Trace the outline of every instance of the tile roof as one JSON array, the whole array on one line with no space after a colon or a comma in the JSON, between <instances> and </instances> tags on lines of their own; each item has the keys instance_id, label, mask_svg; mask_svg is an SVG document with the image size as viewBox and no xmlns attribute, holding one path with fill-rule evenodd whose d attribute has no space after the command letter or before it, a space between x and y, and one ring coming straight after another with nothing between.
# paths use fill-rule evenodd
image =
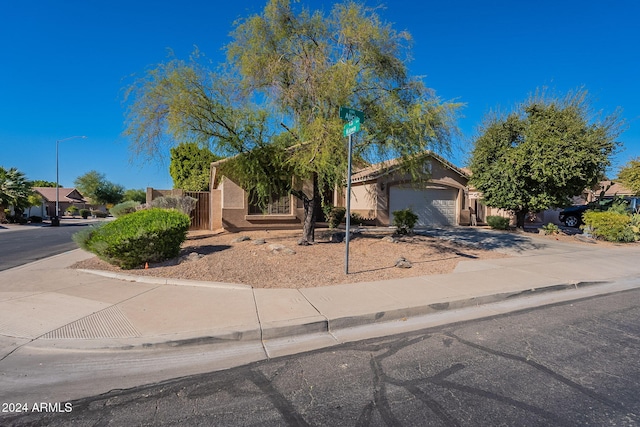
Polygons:
<instances>
[{"instance_id":1,"label":"tile roof","mask_svg":"<svg viewBox=\"0 0 640 427\"><path fill-rule=\"evenodd\" d=\"M86 203L86 201L80 192L75 188L59 188L59 201L63 202L76 203ZM33 190L41 194L43 198L47 201L56 201L56 187L34 187Z\"/></svg>"},{"instance_id":2,"label":"tile roof","mask_svg":"<svg viewBox=\"0 0 640 427\"><path fill-rule=\"evenodd\" d=\"M400 163L400 158L393 159L374 164L355 172L352 176L352 182L361 182L376 179L397 169ZM420 155L423 155L431 157L460 175L467 178L471 175L463 169L457 167L442 157L430 151L426 151Z\"/></svg>"}]
</instances>

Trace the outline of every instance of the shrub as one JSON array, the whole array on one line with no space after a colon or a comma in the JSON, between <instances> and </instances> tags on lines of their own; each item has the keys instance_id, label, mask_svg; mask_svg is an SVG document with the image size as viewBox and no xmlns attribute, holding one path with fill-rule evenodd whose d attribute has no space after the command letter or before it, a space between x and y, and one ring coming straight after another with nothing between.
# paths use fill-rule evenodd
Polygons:
<instances>
[{"instance_id":1,"label":"shrub","mask_svg":"<svg viewBox=\"0 0 640 427\"><path fill-rule=\"evenodd\" d=\"M393 224L396 228L396 232L399 234L408 234L412 232L414 227L418 220L418 216L409 208L406 209L392 212L394 218L393 220Z\"/></svg>"},{"instance_id":2,"label":"shrub","mask_svg":"<svg viewBox=\"0 0 640 427\"><path fill-rule=\"evenodd\" d=\"M598 212L589 210L585 212L583 216L584 224L584 228L589 228L594 237L614 242L634 242L638 237L634 231L631 215L620 213L613 211Z\"/></svg>"},{"instance_id":3,"label":"shrub","mask_svg":"<svg viewBox=\"0 0 640 427\"><path fill-rule=\"evenodd\" d=\"M100 210L92 210L91 213L91 215L97 218L106 218L108 215L108 213Z\"/></svg>"},{"instance_id":4,"label":"shrub","mask_svg":"<svg viewBox=\"0 0 640 427\"><path fill-rule=\"evenodd\" d=\"M122 217L123 216L137 211L137 207L141 204L136 201L128 201L121 203L114 206L109 210L112 215L116 218Z\"/></svg>"},{"instance_id":5,"label":"shrub","mask_svg":"<svg viewBox=\"0 0 640 427\"><path fill-rule=\"evenodd\" d=\"M74 216L77 214L78 210L78 209L76 206L72 205L66 209L66 211L69 215Z\"/></svg>"},{"instance_id":6,"label":"shrub","mask_svg":"<svg viewBox=\"0 0 640 427\"><path fill-rule=\"evenodd\" d=\"M160 197L151 201L150 206L151 208L170 209L175 209L187 215L189 215L196 205L198 199L188 196L167 196L163 197Z\"/></svg>"},{"instance_id":7,"label":"shrub","mask_svg":"<svg viewBox=\"0 0 640 427\"><path fill-rule=\"evenodd\" d=\"M335 207L332 205L326 205L322 208L325 215L325 218L330 228L334 228L338 227L340 223L344 220L346 213L346 209L342 207Z\"/></svg>"},{"instance_id":8,"label":"shrub","mask_svg":"<svg viewBox=\"0 0 640 427\"><path fill-rule=\"evenodd\" d=\"M493 229L505 230L509 229L509 227L510 219L505 217L499 216L488 216L487 219L487 224Z\"/></svg>"},{"instance_id":9,"label":"shrub","mask_svg":"<svg viewBox=\"0 0 640 427\"><path fill-rule=\"evenodd\" d=\"M83 219L87 219L90 214L90 210L86 209L80 209L79 213Z\"/></svg>"},{"instance_id":10,"label":"shrub","mask_svg":"<svg viewBox=\"0 0 640 427\"><path fill-rule=\"evenodd\" d=\"M552 223L549 223L541 227L541 228L544 232L545 235L553 235L558 234L560 230L558 226Z\"/></svg>"},{"instance_id":11,"label":"shrub","mask_svg":"<svg viewBox=\"0 0 640 427\"><path fill-rule=\"evenodd\" d=\"M351 213L350 218L350 224L353 225L357 225L359 226L363 224L364 222L364 218L358 213Z\"/></svg>"},{"instance_id":12,"label":"shrub","mask_svg":"<svg viewBox=\"0 0 640 427\"><path fill-rule=\"evenodd\" d=\"M43 218L40 216L30 216L29 219L30 222L33 223L41 223L43 222Z\"/></svg>"},{"instance_id":13,"label":"shrub","mask_svg":"<svg viewBox=\"0 0 640 427\"><path fill-rule=\"evenodd\" d=\"M183 213L171 210L155 209L139 211L129 214L107 223L91 232L87 232L89 236L78 236L79 241L86 240L82 243L90 251L111 264L119 266L124 269L131 269L143 265L147 262L158 262L175 257L179 254L180 248L186 237L190 224L190 218Z\"/></svg>"},{"instance_id":14,"label":"shrub","mask_svg":"<svg viewBox=\"0 0 640 427\"><path fill-rule=\"evenodd\" d=\"M86 251L92 251L89 247L89 242L92 237L96 231L107 223L102 222L82 229L72 235L72 240L82 249Z\"/></svg>"}]
</instances>

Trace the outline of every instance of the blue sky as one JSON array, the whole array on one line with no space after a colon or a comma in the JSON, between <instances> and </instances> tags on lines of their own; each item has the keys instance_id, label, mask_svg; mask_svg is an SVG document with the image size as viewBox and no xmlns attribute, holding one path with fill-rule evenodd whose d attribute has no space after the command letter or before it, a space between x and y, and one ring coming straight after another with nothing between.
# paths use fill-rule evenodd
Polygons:
<instances>
[{"instance_id":1,"label":"blue sky","mask_svg":"<svg viewBox=\"0 0 640 427\"><path fill-rule=\"evenodd\" d=\"M167 162L146 163L131 156L126 139L121 135L124 121L123 88L132 81L131 76L165 60L169 48L180 58L186 58L196 45L213 61L223 60L223 49L235 19L260 12L267 0L235 2L184 0L131 1L53 0L16 1L0 0L0 167L17 167L31 179L55 180L55 141L83 134L88 139L71 139L60 143L60 183L71 187L75 178L93 169L106 175L108 179L127 188L172 188ZM411 73L422 76L441 98L466 103L458 124L463 133L450 160L463 167L477 125L491 108L506 111L541 86L561 93L584 86L593 95L595 108L609 114L620 106L629 128L619 138L625 149L615 157L612 175L629 159L640 156L640 4L637 0L605 1L542 0L534 1L508 0L364 1L368 6L386 5L378 14L398 30L408 30L414 38ZM329 11L332 2L303 0L304 5Z\"/></svg>"}]
</instances>

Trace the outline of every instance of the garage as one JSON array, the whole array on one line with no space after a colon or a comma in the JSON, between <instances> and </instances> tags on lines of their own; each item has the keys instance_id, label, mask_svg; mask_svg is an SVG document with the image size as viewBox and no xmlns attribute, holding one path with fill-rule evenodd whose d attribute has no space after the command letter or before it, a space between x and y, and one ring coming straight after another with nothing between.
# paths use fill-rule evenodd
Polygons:
<instances>
[{"instance_id":1,"label":"garage","mask_svg":"<svg viewBox=\"0 0 640 427\"><path fill-rule=\"evenodd\" d=\"M418 215L418 226L444 226L457 225L457 201L458 189L443 187L416 188L409 186L392 186L389 190L389 215L391 223L393 223L393 212L399 210L410 208Z\"/></svg>"}]
</instances>

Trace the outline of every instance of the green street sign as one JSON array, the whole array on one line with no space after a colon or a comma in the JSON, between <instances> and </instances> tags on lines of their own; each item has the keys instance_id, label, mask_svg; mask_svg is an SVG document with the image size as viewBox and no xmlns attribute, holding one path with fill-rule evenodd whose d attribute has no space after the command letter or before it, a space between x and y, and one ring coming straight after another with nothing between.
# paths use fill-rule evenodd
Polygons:
<instances>
[{"instance_id":1,"label":"green street sign","mask_svg":"<svg viewBox=\"0 0 640 427\"><path fill-rule=\"evenodd\" d=\"M365 118L363 112L347 107L345 107L341 106L339 112L341 120L342 119L350 122L356 118L356 117L359 119L360 123L363 123Z\"/></svg>"},{"instance_id":2,"label":"green street sign","mask_svg":"<svg viewBox=\"0 0 640 427\"><path fill-rule=\"evenodd\" d=\"M348 136L356 132L360 131L360 119L356 116L353 120L346 124L345 125L343 129L343 136Z\"/></svg>"}]
</instances>

